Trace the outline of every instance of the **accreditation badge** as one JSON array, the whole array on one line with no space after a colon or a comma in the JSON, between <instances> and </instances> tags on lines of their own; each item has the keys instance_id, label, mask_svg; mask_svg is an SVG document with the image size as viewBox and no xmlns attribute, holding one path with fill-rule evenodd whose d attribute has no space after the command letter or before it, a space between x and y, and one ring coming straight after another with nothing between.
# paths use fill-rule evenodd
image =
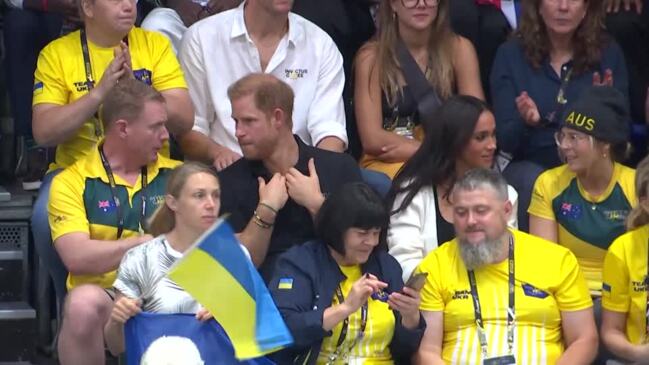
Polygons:
<instances>
[{"instance_id":1,"label":"accreditation badge","mask_svg":"<svg viewBox=\"0 0 649 365\"><path fill-rule=\"evenodd\" d=\"M516 363L515 357L512 355L507 355L505 356L501 356L485 358L483 361L483 365L515 365Z\"/></svg>"}]
</instances>

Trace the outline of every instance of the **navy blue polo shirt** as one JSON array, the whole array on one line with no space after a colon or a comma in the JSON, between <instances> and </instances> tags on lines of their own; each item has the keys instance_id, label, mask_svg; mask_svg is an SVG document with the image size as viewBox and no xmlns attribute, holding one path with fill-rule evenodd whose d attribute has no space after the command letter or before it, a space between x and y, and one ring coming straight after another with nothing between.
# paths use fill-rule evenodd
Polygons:
<instances>
[{"instance_id":1,"label":"navy blue polo shirt","mask_svg":"<svg viewBox=\"0 0 649 365\"><path fill-rule=\"evenodd\" d=\"M261 161L242 158L218 173L221 189L221 203L220 214L229 213L228 221L236 232L241 232L246 226L252 217L259 200L257 177L263 177L267 182L273 177ZM360 182L361 178L359 167L353 158L347 154L328 151L306 145L299 137L294 136L298 144L299 158L295 168L303 174L308 175L308 160L313 158L319 179L321 192L326 196L349 182ZM285 205L279 212L274 225L266 258L260 270L267 280L276 257L294 245L303 243L316 238L312 216L307 209L299 205L289 197Z\"/></svg>"},{"instance_id":2,"label":"navy blue polo shirt","mask_svg":"<svg viewBox=\"0 0 649 365\"><path fill-rule=\"evenodd\" d=\"M562 79L571 67L571 62L563 64L560 76L555 72L548 59L536 70L526 59L520 40L513 39L499 46L491 73L490 83L493 106L496 120L498 147L504 151L513 154L515 160L526 160L535 162L546 168L557 167L560 163L553 135L557 127L531 127L525 124L516 107L515 98L525 90L536 104L542 118L548 118L555 112L555 120L559 123L563 109L576 99L581 91L592 85L593 72L599 72L602 76L607 68L612 70L614 86L628 98L628 77L623 54L618 45L612 40L603 48L599 67L580 74L572 73L563 93L568 102L561 107L557 104L557 98Z\"/></svg>"}]
</instances>

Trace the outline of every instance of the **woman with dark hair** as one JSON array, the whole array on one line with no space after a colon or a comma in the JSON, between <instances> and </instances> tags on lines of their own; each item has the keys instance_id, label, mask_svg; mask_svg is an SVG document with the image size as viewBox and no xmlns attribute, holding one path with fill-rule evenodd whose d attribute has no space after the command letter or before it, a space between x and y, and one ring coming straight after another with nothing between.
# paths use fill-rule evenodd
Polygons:
<instances>
[{"instance_id":1,"label":"woman with dark hair","mask_svg":"<svg viewBox=\"0 0 649 365\"><path fill-rule=\"evenodd\" d=\"M392 207L390 226L387 232L387 241L390 254L402 265L404 278L408 278L413 270L426 255L440 244L450 240L455 237L452 219L452 204L450 190L458 177L463 175L468 170L479 167L489 168L493 166L496 149L495 120L486 103L474 97L461 95L450 97L425 124L425 137L421 147L403 167L394 180L392 189L388 196L388 206ZM515 190L509 185L508 194L516 212L518 195ZM516 215L512 214L508 223L512 227L517 227Z\"/></svg>"},{"instance_id":2,"label":"woman with dark hair","mask_svg":"<svg viewBox=\"0 0 649 365\"><path fill-rule=\"evenodd\" d=\"M277 353L275 360L280 364L400 364L402 360L408 361L419 345L425 326L419 311L419 290L403 286L399 264L388 254L378 247L380 232L388 225L388 213L380 197L364 183L352 183L344 186L326 199L316 217L316 230L320 240L293 247L278 259L269 288L277 306L292 334L295 342L293 346Z\"/></svg>"},{"instance_id":3,"label":"woman with dark hair","mask_svg":"<svg viewBox=\"0 0 649 365\"><path fill-rule=\"evenodd\" d=\"M622 51L615 42L606 35L603 26L604 9L601 0L529 0L523 5L520 26L513 39L502 45L498 50L491 74L491 92L497 124L498 141L502 150L512 155L514 160L531 161L546 168L556 167L561 164L554 142L553 136L564 108L576 99L582 91L593 84L614 86L628 97L628 76Z\"/></svg>"},{"instance_id":4,"label":"woman with dark hair","mask_svg":"<svg viewBox=\"0 0 649 365\"><path fill-rule=\"evenodd\" d=\"M403 163L413 155L420 145L421 135L419 126L422 118L418 112L417 90L410 83L403 68L408 67L402 60L400 50L404 50L414 60L412 72L421 75L437 98L443 101L455 93L468 94L484 99L476 53L470 41L453 33L449 26L448 13L449 0L381 0L378 12L379 28L375 39L371 40L359 50L355 63L355 84L354 103L357 126L364 153L361 162L362 167L383 172L393 178Z\"/></svg>"},{"instance_id":5,"label":"woman with dark hair","mask_svg":"<svg viewBox=\"0 0 649 365\"><path fill-rule=\"evenodd\" d=\"M634 185L635 171L617 162L624 159L629 130L627 122L629 114L625 96L613 87L603 86L591 86L585 90L579 98L567 108L560 128L555 137L559 151L566 164L546 171L537 178L528 211L530 215L530 233L567 247L575 254L586 279L591 293L596 298L600 297L602 286L602 267L606 251L612 242L625 231L625 219L637 201ZM596 310L599 304L595 301Z\"/></svg>"},{"instance_id":6,"label":"woman with dark hair","mask_svg":"<svg viewBox=\"0 0 649 365\"><path fill-rule=\"evenodd\" d=\"M628 232L616 239L609 248L604 260L603 273L602 320L601 337L608 350L617 356L632 363L646 363L649 358L649 326L647 314L647 293L646 288L649 269L649 157L638 163L635 180L635 188L638 195L639 203L630 213L627 222Z\"/></svg>"}]
</instances>

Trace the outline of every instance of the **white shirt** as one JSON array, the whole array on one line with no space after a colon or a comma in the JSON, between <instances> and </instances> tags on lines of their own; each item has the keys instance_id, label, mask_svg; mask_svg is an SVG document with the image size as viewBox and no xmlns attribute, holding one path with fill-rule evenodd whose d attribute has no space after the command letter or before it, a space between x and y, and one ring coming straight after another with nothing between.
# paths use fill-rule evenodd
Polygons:
<instances>
[{"instance_id":1,"label":"white shirt","mask_svg":"<svg viewBox=\"0 0 649 365\"><path fill-rule=\"evenodd\" d=\"M265 70L261 69L259 53L246 28L244 20L244 2L239 7L211 16L192 25L183 37L179 54L180 61L195 109L194 130L209 136L216 142L240 154L240 147L235 137L235 124L231 116L231 105L227 95L227 88L234 82L250 73L271 73L291 86L295 94L293 117L293 132L309 145L317 145L324 137L333 136L347 143L344 109L342 95L345 80L342 57L332 40L324 31L304 18L292 13L288 15L289 30L279 43Z\"/></svg>"}]
</instances>

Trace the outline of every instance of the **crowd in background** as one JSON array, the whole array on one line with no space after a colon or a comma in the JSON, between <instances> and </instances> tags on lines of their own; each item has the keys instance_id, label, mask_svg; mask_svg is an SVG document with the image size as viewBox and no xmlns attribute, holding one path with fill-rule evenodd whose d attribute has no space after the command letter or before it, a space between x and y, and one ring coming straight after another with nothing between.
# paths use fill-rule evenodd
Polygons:
<instances>
[{"instance_id":1,"label":"crowd in background","mask_svg":"<svg viewBox=\"0 0 649 365\"><path fill-rule=\"evenodd\" d=\"M642 0L164 0L7 0L3 18L9 100L19 142L17 171L25 189L38 189L31 225L37 253L45 263L64 308L57 353L62 364L103 364L107 347L116 356L124 351L123 324L138 312L195 313L198 321L212 320L212 315L164 274L219 216L226 214L248 259L259 269L296 343L270 356L279 364L521 364L649 363L649 189L646 124L649 117L649 4Z\"/></svg>"}]
</instances>

